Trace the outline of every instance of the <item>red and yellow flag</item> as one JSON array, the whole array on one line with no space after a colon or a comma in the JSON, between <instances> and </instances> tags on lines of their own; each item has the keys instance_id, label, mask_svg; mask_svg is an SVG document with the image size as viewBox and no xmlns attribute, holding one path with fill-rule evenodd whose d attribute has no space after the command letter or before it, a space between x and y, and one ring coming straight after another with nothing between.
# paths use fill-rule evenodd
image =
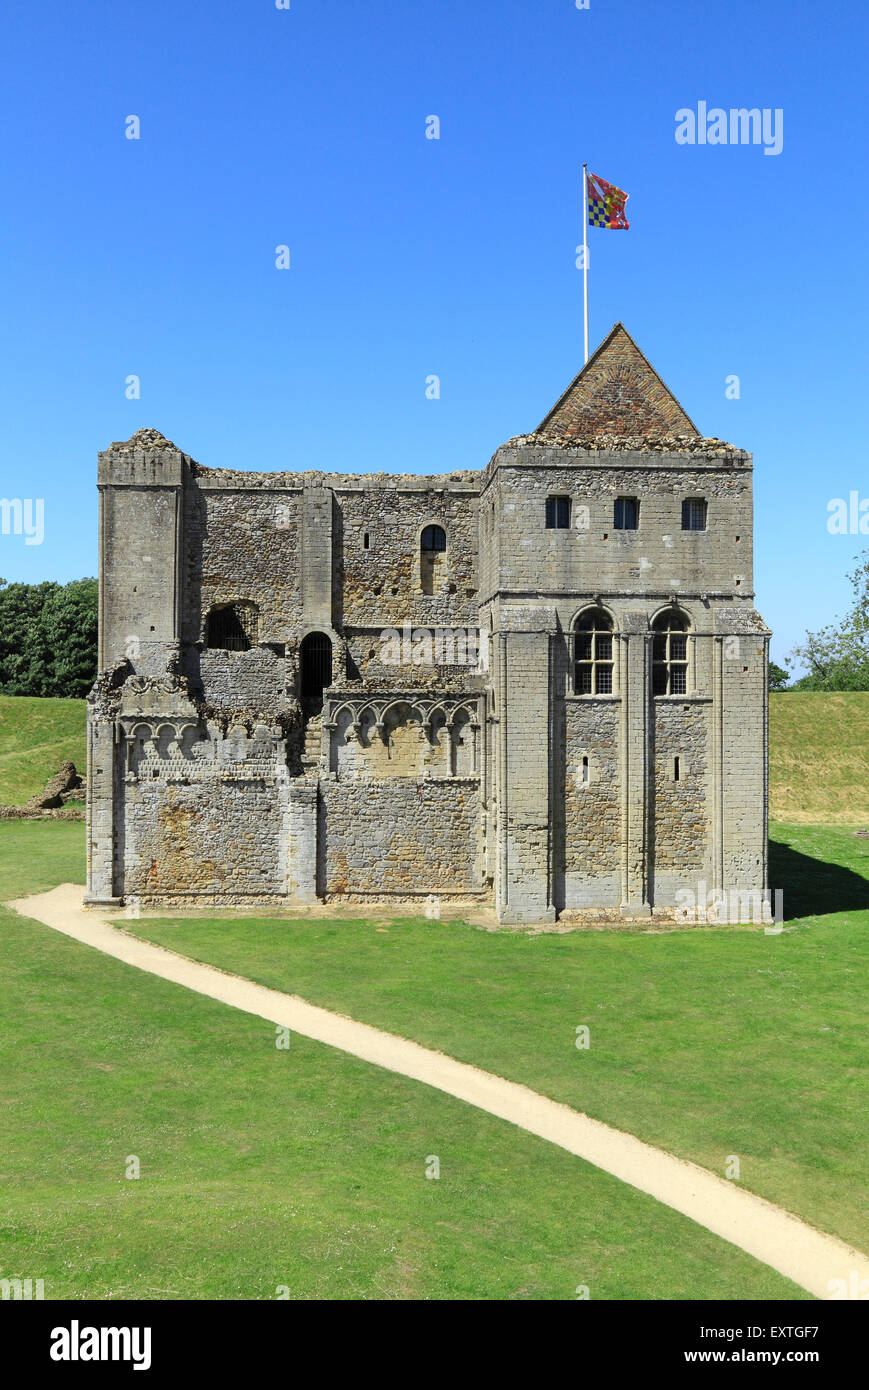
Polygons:
<instances>
[{"instance_id":1,"label":"red and yellow flag","mask_svg":"<svg viewBox=\"0 0 869 1390\"><path fill-rule=\"evenodd\" d=\"M610 229L629 229L629 224L626 217L626 205L628 194L614 185L587 171L588 222L590 226L602 227Z\"/></svg>"}]
</instances>

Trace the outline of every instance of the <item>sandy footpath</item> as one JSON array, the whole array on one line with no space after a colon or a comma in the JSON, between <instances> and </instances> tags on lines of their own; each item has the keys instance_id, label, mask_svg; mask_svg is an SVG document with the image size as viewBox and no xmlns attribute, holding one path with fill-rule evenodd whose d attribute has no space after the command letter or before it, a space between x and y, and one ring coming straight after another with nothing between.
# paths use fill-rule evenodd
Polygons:
<instances>
[{"instance_id":1,"label":"sandy footpath","mask_svg":"<svg viewBox=\"0 0 869 1390\"><path fill-rule=\"evenodd\" d=\"M835 1280L845 1281L842 1290L863 1287L864 1297L869 1293L869 1258L837 1239L819 1232L785 1211L729 1181L514 1083L415 1043L310 1004L299 997L272 990L140 940L113 925L81 907L82 887L66 884L51 891L11 903L10 907L116 959L391 1071L420 1081L561 1147L649 1195L760 1260L817 1297L828 1300L836 1291Z\"/></svg>"}]
</instances>

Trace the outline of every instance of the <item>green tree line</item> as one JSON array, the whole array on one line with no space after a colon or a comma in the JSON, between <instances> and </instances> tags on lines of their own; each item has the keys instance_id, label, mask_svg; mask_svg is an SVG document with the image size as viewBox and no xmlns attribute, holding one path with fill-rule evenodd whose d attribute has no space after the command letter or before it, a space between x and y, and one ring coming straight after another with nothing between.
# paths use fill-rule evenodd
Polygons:
<instances>
[{"instance_id":1,"label":"green tree line","mask_svg":"<svg viewBox=\"0 0 869 1390\"><path fill-rule=\"evenodd\" d=\"M10 583L0 579L0 692L6 695L83 698L89 690L97 674L98 588L96 578L84 578L63 584L47 580L38 584Z\"/></svg>"}]
</instances>

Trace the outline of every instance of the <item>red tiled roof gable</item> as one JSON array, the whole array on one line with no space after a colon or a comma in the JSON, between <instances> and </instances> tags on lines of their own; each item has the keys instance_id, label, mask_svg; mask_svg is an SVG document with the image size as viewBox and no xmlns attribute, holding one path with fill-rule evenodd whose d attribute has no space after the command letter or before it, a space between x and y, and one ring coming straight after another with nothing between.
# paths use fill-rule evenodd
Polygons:
<instances>
[{"instance_id":1,"label":"red tiled roof gable","mask_svg":"<svg viewBox=\"0 0 869 1390\"><path fill-rule=\"evenodd\" d=\"M539 435L563 438L609 435L620 437L646 435L669 435L699 438L700 433L621 323L617 323L534 433Z\"/></svg>"}]
</instances>

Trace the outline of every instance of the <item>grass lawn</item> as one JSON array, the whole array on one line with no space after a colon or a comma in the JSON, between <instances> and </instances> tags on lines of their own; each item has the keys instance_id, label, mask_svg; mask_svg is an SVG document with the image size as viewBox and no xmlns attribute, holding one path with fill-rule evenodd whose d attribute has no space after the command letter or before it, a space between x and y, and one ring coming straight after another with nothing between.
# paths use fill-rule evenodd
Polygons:
<instances>
[{"instance_id":1,"label":"grass lawn","mask_svg":"<svg viewBox=\"0 0 869 1390\"><path fill-rule=\"evenodd\" d=\"M810 692L783 692L770 695L770 779L771 815L787 822L862 825L869 829L869 692L826 693Z\"/></svg>"},{"instance_id":2,"label":"grass lawn","mask_svg":"<svg viewBox=\"0 0 869 1390\"><path fill-rule=\"evenodd\" d=\"M807 1298L796 1286L684 1218L568 1154L435 1091L294 1035L289 1050L276 1049L274 1027L108 958L0 907L0 1042L4 1056L0 1085L0 1277L44 1278L47 1298L272 1298L282 1285L296 1298L573 1299L584 1284L595 1299ZM0 824L0 898L80 879L85 828L78 822L4 822ZM429 1154L440 1157L440 1180L424 1177ZM124 1177L130 1154L142 1165L138 1180ZM483 940L459 929L456 944Z\"/></svg>"},{"instance_id":3,"label":"grass lawn","mask_svg":"<svg viewBox=\"0 0 869 1390\"><path fill-rule=\"evenodd\" d=\"M83 776L86 769L85 700L0 696L0 805L20 805L41 789L63 760L72 760Z\"/></svg>"},{"instance_id":4,"label":"grass lawn","mask_svg":"<svg viewBox=\"0 0 869 1390\"><path fill-rule=\"evenodd\" d=\"M729 1154L740 1157L742 1184L857 1246L869 1247L869 1231L864 1202L867 1117L859 1076L867 1058L863 1017L869 929L869 845L841 828L784 827L774 827L772 882L784 885L788 928L777 937L756 930L702 929L664 934L637 930L564 934L488 933L459 922L411 919L386 922L246 917L132 921L124 925L152 941L405 1036L519 1082L723 1175ZM591 1028L590 1050L577 1050L575 1029L584 1024Z\"/></svg>"}]
</instances>

